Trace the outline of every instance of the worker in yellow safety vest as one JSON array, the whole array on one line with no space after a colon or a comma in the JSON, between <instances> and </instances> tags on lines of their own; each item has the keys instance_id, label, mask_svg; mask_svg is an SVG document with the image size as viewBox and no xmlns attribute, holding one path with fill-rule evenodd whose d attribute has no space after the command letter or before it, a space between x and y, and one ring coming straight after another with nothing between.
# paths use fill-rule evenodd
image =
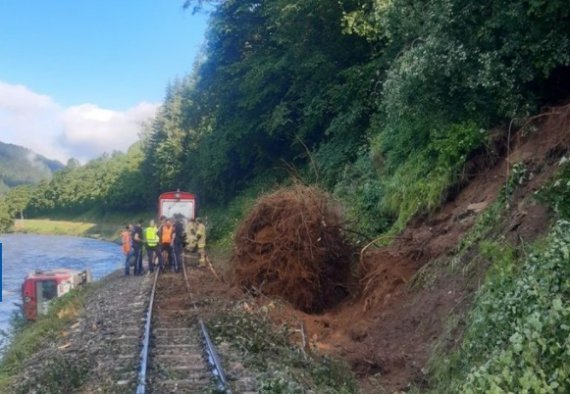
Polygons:
<instances>
[{"instance_id":1,"label":"worker in yellow safety vest","mask_svg":"<svg viewBox=\"0 0 570 394\"><path fill-rule=\"evenodd\" d=\"M159 241L158 228L155 223L154 220L150 220L149 226L144 229L143 237L145 245L147 251L148 263L148 270L153 273L154 267L155 258L159 256Z\"/></svg>"},{"instance_id":2,"label":"worker in yellow safety vest","mask_svg":"<svg viewBox=\"0 0 570 394\"><path fill-rule=\"evenodd\" d=\"M206 267L206 255L205 251L206 243L206 228L201 218L197 218L196 236L197 240L197 245L200 258L199 261L199 267Z\"/></svg>"},{"instance_id":3,"label":"worker in yellow safety vest","mask_svg":"<svg viewBox=\"0 0 570 394\"><path fill-rule=\"evenodd\" d=\"M197 226L196 222L194 218L191 218L188 223L186 231L187 237L187 241L186 250L189 252L196 252L197 246L197 239L196 235L197 231Z\"/></svg>"}]
</instances>

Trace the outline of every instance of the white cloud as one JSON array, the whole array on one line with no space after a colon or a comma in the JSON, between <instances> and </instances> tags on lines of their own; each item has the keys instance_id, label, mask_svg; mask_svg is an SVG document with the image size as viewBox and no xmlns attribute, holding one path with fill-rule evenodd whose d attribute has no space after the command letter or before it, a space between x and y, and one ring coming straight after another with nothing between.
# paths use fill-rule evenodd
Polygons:
<instances>
[{"instance_id":1,"label":"white cloud","mask_svg":"<svg viewBox=\"0 0 570 394\"><path fill-rule=\"evenodd\" d=\"M158 104L143 102L125 111L116 111L102 108L88 103L65 108L56 103L51 97L36 93L21 85L13 85L0 81L0 141L24 146L49 158L57 159L64 162L72 156L83 161L96 157L103 153L118 150L125 151L138 137L142 123L151 119L155 114Z\"/></svg>"}]
</instances>

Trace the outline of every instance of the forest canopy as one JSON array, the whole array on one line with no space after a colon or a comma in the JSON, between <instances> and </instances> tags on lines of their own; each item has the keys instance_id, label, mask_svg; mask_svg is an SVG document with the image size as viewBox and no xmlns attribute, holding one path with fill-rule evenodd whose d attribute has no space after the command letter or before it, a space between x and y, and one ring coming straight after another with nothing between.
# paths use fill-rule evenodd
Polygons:
<instances>
[{"instance_id":1,"label":"forest canopy","mask_svg":"<svg viewBox=\"0 0 570 394\"><path fill-rule=\"evenodd\" d=\"M204 50L188 76L171 83L156 118L130 152L101 157L83 166L63 169L51 182L41 183L30 199L27 209L38 214L59 210L78 212L89 209L112 210L134 210L152 207L159 192L177 188L195 191L204 204L224 205L249 187L282 183L293 175L326 188L341 200L348 201L348 216L358 221L362 231L369 234L402 228L412 216L435 209L451 188L460 181L464 165L474 153L486 147L490 130L536 112L541 106L561 102L568 92L570 57L570 18L566 2L531 0L474 2L465 0L346 0L338 1L266 0L187 1L183 4L187 9L211 14Z\"/></svg>"}]
</instances>

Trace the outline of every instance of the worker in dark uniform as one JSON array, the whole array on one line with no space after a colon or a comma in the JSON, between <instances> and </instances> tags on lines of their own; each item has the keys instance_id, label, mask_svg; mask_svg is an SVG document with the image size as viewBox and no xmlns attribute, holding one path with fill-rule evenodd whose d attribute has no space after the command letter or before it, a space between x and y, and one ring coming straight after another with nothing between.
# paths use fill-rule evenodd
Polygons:
<instances>
[{"instance_id":1,"label":"worker in dark uniform","mask_svg":"<svg viewBox=\"0 0 570 394\"><path fill-rule=\"evenodd\" d=\"M132 230L133 253L135 257L134 275L143 275L142 258L143 236L142 224L142 220L139 220Z\"/></svg>"},{"instance_id":2,"label":"worker in dark uniform","mask_svg":"<svg viewBox=\"0 0 570 394\"><path fill-rule=\"evenodd\" d=\"M174 263L175 272L179 272L183 263L183 250L186 244L186 236L185 232L184 219L182 216L175 217L174 230L175 233L173 241Z\"/></svg>"}]
</instances>

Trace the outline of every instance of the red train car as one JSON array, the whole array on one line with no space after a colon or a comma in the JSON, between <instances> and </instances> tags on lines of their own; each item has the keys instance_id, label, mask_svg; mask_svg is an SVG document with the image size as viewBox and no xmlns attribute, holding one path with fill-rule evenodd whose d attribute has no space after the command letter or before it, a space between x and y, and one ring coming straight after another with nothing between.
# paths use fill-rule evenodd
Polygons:
<instances>
[{"instance_id":1,"label":"red train car","mask_svg":"<svg viewBox=\"0 0 570 394\"><path fill-rule=\"evenodd\" d=\"M194 194L177 190L177 191L166 192L161 194L158 199L158 217L164 216L168 218L172 218L176 215L179 214L183 216L187 219L191 219L196 217L196 197Z\"/></svg>"},{"instance_id":2,"label":"red train car","mask_svg":"<svg viewBox=\"0 0 570 394\"><path fill-rule=\"evenodd\" d=\"M43 315L47 313L50 301L67 293L71 290L79 286L92 281L91 274L89 271L81 271L61 268L50 271L37 271L26 276L22 286L23 310L24 315L27 320L36 320L39 315Z\"/></svg>"}]
</instances>

